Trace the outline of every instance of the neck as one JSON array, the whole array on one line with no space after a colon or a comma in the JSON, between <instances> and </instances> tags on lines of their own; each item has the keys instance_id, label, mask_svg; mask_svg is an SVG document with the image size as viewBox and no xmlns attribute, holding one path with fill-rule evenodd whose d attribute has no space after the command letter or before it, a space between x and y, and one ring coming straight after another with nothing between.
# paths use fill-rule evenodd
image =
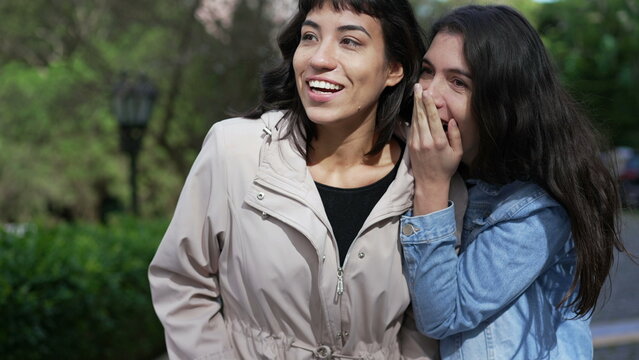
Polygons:
<instances>
[{"instance_id":1,"label":"neck","mask_svg":"<svg viewBox=\"0 0 639 360\"><path fill-rule=\"evenodd\" d=\"M346 128L342 126L317 125L317 138L312 141L312 149L309 153L308 158L308 164L312 165L320 163L331 164L338 167L342 166L347 167L366 163L368 158L365 154L371 150L374 143L377 139L375 132L375 122L374 119L353 128Z\"/></svg>"},{"instance_id":2,"label":"neck","mask_svg":"<svg viewBox=\"0 0 639 360\"><path fill-rule=\"evenodd\" d=\"M311 174L315 181L330 186L341 188L355 188L371 184L380 179L390 172L399 159L402 150L397 143L392 141L385 145L382 150L376 154L367 156L377 138L373 127L368 128L359 128L355 132L335 131L323 128L317 132L318 136L313 143L313 149L309 151L307 163Z\"/></svg>"}]
</instances>

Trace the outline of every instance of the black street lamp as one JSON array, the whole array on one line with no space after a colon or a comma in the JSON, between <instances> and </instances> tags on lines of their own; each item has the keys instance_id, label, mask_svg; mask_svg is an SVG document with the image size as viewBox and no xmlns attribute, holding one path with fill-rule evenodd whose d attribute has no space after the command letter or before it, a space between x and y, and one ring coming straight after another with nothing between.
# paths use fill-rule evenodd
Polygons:
<instances>
[{"instance_id":1,"label":"black street lamp","mask_svg":"<svg viewBox=\"0 0 639 360\"><path fill-rule=\"evenodd\" d=\"M137 186L137 156L141 148L143 135L150 117L157 94L157 90L147 77L141 74L134 78L127 75L127 73L121 73L120 78L114 86L112 91L113 111L117 118L120 130L120 140L121 150L127 153L130 157L131 206L134 215L138 215Z\"/></svg>"}]
</instances>

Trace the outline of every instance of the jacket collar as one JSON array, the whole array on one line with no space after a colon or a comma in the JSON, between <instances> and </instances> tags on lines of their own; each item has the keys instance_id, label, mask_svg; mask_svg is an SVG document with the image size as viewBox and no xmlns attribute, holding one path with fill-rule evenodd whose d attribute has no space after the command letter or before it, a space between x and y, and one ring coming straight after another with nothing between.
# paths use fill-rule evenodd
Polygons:
<instances>
[{"instance_id":1,"label":"jacket collar","mask_svg":"<svg viewBox=\"0 0 639 360\"><path fill-rule=\"evenodd\" d=\"M323 204L313 179L306 165L306 161L296 149L290 138L282 138L280 130L285 113L280 111L274 111L263 114L261 118L264 124L263 135L263 142L260 155L260 162L256 176L255 181L299 202L312 209L318 218L330 229L330 224L323 208ZM400 215L410 209L414 193L414 179L410 166L410 158L407 150L405 150L395 179L373 209L362 227L364 229L385 218ZM455 212L456 221L460 230L467 204L468 196L464 182L459 175L455 175L451 182L450 199L456 203ZM406 140L409 128L404 122L398 124L395 134Z\"/></svg>"},{"instance_id":2,"label":"jacket collar","mask_svg":"<svg viewBox=\"0 0 639 360\"><path fill-rule=\"evenodd\" d=\"M308 219L296 219L299 214L290 211L291 207L303 205L312 210L315 215L324 225L327 230L331 228L320 196L305 160L297 150L290 138L281 138L281 122L285 113L281 112L267 112L261 118L264 124L263 135L263 143L260 151L259 164L255 179L256 186L264 187L278 193L290 201L286 206L282 208L280 216L286 216L293 222L303 223L304 221L308 223ZM388 189L373 209L362 228L362 230L385 218L400 215L409 209L412 203L413 187L413 177L409 167L408 151L404 151L396 178L390 185ZM405 139L405 129L398 127L398 135ZM249 194L246 202L254 203ZM319 229L304 229L314 233Z\"/></svg>"},{"instance_id":3,"label":"jacket collar","mask_svg":"<svg viewBox=\"0 0 639 360\"><path fill-rule=\"evenodd\" d=\"M281 122L285 113L280 111L266 113L261 117L266 129L264 133L267 138L262 147L258 177L272 181L279 187L295 193L301 197L306 197L310 202L323 207L313 179L307 167L306 161L296 149L290 138L281 138ZM373 210L372 216L379 208L384 209L383 213L397 212L401 209L407 210L412 203L413 187L413 177L410 169L410 162L407 151L404 151L396 178L391 184L389 188ZM397 126L396 133L402 140L406 138L407 128L403 122Z\"/></svg>"},{"instance_id":4,"label":"jacket collar","mask_svg":"<svg viewBox=\"0 0 639 360\"><path fill-rule=\"evenodd\" d=\"M261 118L264 123L263 135L263 143L260 152L260 160L256 180L263 181L273 185L277 189L297 197L309 200L311 205L318 205L322 207L321 199L308 198L315 191L315 185L306 164L305 160L297 150L290 138L283 138L281 131L282 127L281 122L286 113L279 111L264 113Z\"/></svg>"}]
</instances>

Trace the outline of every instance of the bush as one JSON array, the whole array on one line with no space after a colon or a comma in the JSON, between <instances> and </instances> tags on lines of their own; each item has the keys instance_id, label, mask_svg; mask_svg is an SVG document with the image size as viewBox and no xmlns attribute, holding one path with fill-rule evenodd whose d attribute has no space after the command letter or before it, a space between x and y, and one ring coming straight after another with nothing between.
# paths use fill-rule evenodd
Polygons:
<instances>
[{"instance_id":1,"label":"bush","mask_svg":"<svg viewBox=\"0 0 639 360\"><path fill-rule=\"evenodd\" d=\"M153 311L146 272L148 265L167 226L165 221L143 221L119 217L108 226L92 225L64 225L53 228L30 226L23 232L0 230L0 358L7 360L56 358L73 359L151 359L164 351L164 342L162 328Z\"/></svg>"}]
</instances>

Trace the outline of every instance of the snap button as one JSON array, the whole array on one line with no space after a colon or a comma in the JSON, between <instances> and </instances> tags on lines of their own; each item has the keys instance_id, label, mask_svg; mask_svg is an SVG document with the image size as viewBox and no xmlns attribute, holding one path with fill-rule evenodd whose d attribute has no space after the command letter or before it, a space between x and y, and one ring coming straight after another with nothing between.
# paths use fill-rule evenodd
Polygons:
<instances>
[{"instance_id":1,"label":"snap button","mask_svg":"<svg viewBox=\"0 0 639 360\"><path fill-rule=\"evenodd\" d=\"M362 259L365 257L365 253L363 252L359 252L358 255L359 258Z\"/></svg>"},{"instance_id":2,"label":"snap button","mask_svg":"<svg viewBox=\"0 0 639 360\"><path fill-rule=\"evenodd\" d=\"M324 254L322 257L322 262L325 262L326 258L326 257Z\"/></svg>"},{"instance_id":3,"label":"snap button","mask_svg":"<svg viewBox=\"0 0 639 360\"><path fill-rule=\"evenodd\" d=\"M269 216L267 213L262 211L261 214L262 219L267 219Z\"/></svg>"},{"instance_id":4,"label":"snap button","mask_svg":"<svg viewBox=\"0 0 639 360\"><path fill-rule=\"evenodd\" d=\"M322 345L317 348L314 352L315 357L319 359L330 359L332 356L332 351L329 346L325 345Z\"/></svg>"},{"instance_id":5,"label":"snap button","mask_svg":"<svg viewBox=\"0 0 639 360\"><path fill-rule=\"evenodd\" d=\"M408 223L409 224L405 224L402 228L402 234L406 236L409 236L415 234L420 229L415 228L412 224Z\"/></svg>"},{"instance_id":6,"label":"snap button","mask_svg":"<svg viewBox=\"0 0 639 360\"><path fill-rule=\"evenodd\" d=\"M265 196L263 192L261 192L257 194L257 198L258 200L262 200L264 197Z\"/></svg>"},{"instance_id":7,"label":"snap button","mask_svg":"<svg viewBox=\"0 0 639 360\"><path fill-rule=\"evenodd\" d=\"M344 337L348 337L350 333L348 332L350 331L344 331L343 334Z\"/></svg>"}]
</instances>

